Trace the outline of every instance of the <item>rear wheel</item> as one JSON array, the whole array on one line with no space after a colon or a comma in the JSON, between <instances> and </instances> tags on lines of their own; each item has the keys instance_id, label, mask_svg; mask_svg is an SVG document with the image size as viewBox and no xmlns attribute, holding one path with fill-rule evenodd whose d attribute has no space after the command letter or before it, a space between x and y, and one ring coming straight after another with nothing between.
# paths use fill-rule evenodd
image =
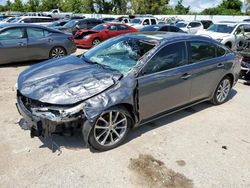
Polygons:
<instances>
[{"instance_id":1,"label":"rear wheel","mask_svg":"<svg viewBox=\"0 0 250 188\"><path fill-rule=\"evenodd\" d=\"M94 148L101 151L104 151L112 149L122 144L127 136L131 126L131 120L129 114L127 110L121 107L113 107L106 111L101 114L97 119L90 133L89 140L90 145Z\"/></svg>"},{"instance_id":2,"label":"rear wheel","mask_svg":"<svg viewBox=\"0 0 250 188\"><path fill-rule=\"evenodd\" d=\"M212 103L216 105L219 105L225 103L227 99L232 87L231 79L227 76L223 78L217 87L213 97Z\"/></svg>"},{"instance_id":3,"label":"rear wheel","mask_svg":"<svg viewBox=\"0 0 250 188\"><path fill-rule=\"evenodd\" d=\"M60 47L54 47L50 52L50 58L55 59L55 58L59 58L65 56L66 56L66 50L64 48Z\"/></svg>"},{"instance_id":4,"label":"rear wheel","mask_svg":"<svg viewBox=\"0 0 250 188\"><path fill-rule=\"evenodd\" d=\"M92 45L95 46L99 45L101 42L101 40L97 38L96 38L92 41Z\"/></svg>"}]
</instances>

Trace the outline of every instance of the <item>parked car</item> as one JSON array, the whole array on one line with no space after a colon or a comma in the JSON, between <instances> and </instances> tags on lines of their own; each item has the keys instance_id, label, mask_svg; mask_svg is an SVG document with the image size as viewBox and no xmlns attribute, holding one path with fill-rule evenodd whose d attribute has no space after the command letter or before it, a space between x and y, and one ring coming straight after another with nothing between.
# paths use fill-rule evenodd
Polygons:
<instances>
[{"instance_id":1,"label":"parked car","mask_svg":"<svg viewBox=\"0 0 250 188\"><path fill-rule=\"evenodd\" d=\"M246 80L246 81L250 81L250 63L248 62L243 62L241 68L240 78Z\"/></svg>"},{"instance_id":2,"label":"parked car","mask_svg":"<svg viewBox=\"0 0 250 188\"><path fill-rule=\"evenodd\" d=\"M250 22L250 19L244 19L243 22Z\"/></svg>"},{"instance_id":3,"label":"parked car","mask_svg":"<svg viewBox=\"0 0 250 188\"><path fill-rule=\"evenodd\" d=\"M74 42L76 43L77 47L88 48L90 48L99 44L103 41L104 41L115 36L117 36L123 34L134 32L138 32L136 31L138 30L130 26L124 24L110 23L104 23L106 24L101 24L96 26L90 30L79 30L74 37Z\"/></svg>"},{"instance_id":4,"label":"parked car","mask_svg":"<svg viewBox=\"0 0 250 188\"><path fill-rule=\"evenodd\" d=\"M73 40L71 35L65 34L56 30L51 29L41 26L29 24L7 24L3 25L0 25L0 64L4 64L24 61L37 60L52 58L56 58L64 56L76 52L76 47L72 40Z\"/></svg>"},{"instance_id":5,"label":"parked car","mask_svg":"<svg viewBox=\"0 0 250 188\"><path fill-rule=\"evenodd\" d=\"M167 25L161 25L160 24L156 25L146 26L138 31L143 32L148 32L163 31L170 32L174 32L187 33L183 31L179 28L175 26Z\"/></svg>"},{"instance_id":6,"label":"parked car","mask_svg":"<svg viewBox=\"0 0 250 188\"><path fill-rule=\"evenodd\" d=\"M193 21L188 23L184 22L179 22L174 26L178 27L184 31L191 34L196 34L199 30L203 30L204 28L203 24L199 21Z\"/></svg>"},{"instance_id":7,"label":"parked car","mask_svg":"<svg viewBox=\"0 0 250 188\"><path fill-rule=\"evenodd\" d=\"M206 29L208 28L214 23L210 20L200 20L200 21L202 24L205 30Z\"/></svg>"},{"instance_id":8,"label":"parked car","mask_svg":"<svg viewBox=\"0 0 250 188\"><path fill-rule=\"evenodd\" d=\"M48 12L43 12L43 14L50 17L54 19L59 19L70 18L74 15L73 14L72 12L61 12L60 9L53 9Z\"/></svg>"},{"instance_id":9,"label":"parked car","mask_svg":"<svg viewBox=\"0 0 250 188\"><path fill-rule=\"evenodd\" d=\"M229 48L235 50L239 49L244 43L245 38L244 34L246 33L250 33L250 23L244 22L246 23L224 23L220 22L212 25L207 30L199 31L198 30L197 35L201 35L210 37L220 42L225 45Z\"/></svg>"},{"instance_id":10,"label":"parked car","mask_svg":"<svg viewBox=\"0 0 250 188\"><path fill-rule=\"evenodd\" d=\"M111 22L115 20L115 18L111 17L105 17L107 18L103 18L102 21L105 22Z\"/></svg>"},{"instance_id":11,"label":"parked car","mask_svg":"<svg viewBox=\"0 0 250 188\"><path fill-rule=\"evenodd\" d=\"M125 16L121 16L123 17L119 17L112 21L112 22L121 23L126 23L126 24L130 23L130 18Z\"/></svg>"},{"instance_id":12,"label":"parked car","mask_svg":"<svg viewBox=\"0 0 250 188\"><path fill-rule=\"evenodd\" d=\"M61 27L65 25L65 24L69 22L69 20L60 20L52 22L50 25L47 26L55 29L58 27Z\"/></svg>"},{"instance_id":13,"label":"parked car","mask_svg":"<svg viewBox=\"0 0 250 188\"><path fill-rule=\"evenodd\" d=\"M36 16L20 16L22 17L17 17L10 22L13 23L28 23L35 24L39 25L46 26L50 25L53 21L53 19L48 17Z\"/></svg>"},{"instance_id":14,"label":"parked car","mask_svg":"<svg viewBox=\"0 0 250 188\"><path fill-rule=\"evenodd\" d=\"M61 27L57 27L57 29L66 33L72 33L74 35L78 30L83 29L90 29L99 24L103 23L103 21L98 19L90 18L87 18L83 19L75 19L68 22L68 23Z\"/></svg>"},{"instance_id":15,"label":"parked car","mask_svg":"<svg viewBox=\"0 0 250 188\"><path fill-rule=\"evenodd\" d=\"M157 19L153 17L137 17L131 20L129 25L137 29L140 29L144 27L145 26L152 25L156 25L157 23Z\"/></svg>"},{"instance_id":16,"label":"parked car","mask_svg":"<svg viewBox=\"0 0 250 188\"><path fill-rule=\"evenodd\" d=\"M0 23L9 23L15 19L17 17L6 17L8 18L4 18L4 19L0 21Z\"/></svg>"},{"instance_id":17,"label":"parked car","mask_svg":"<svg viewBox=\"0 0 250 188\"><path fill-rule=\"evenodd\" d=\"M55 61L49 61L30 67L19 75L17 87L17 106L20 113L25 119L21 127L31 130L31 136L38 136L49 137L52 133L81 127L85 142L98 150L105 151L116 147L124 142L130 130L135 127L147 123L163 116L205 101L211 101L217 105L226 102L232 88L237 83L241 67L239 60L239 56L215 40L206 37L176 33L165 35L165 32L151 32L151 34L139 33L122 35L108 40L93 48L79 58L71 56Z\"/></svg>"}]
</instances>

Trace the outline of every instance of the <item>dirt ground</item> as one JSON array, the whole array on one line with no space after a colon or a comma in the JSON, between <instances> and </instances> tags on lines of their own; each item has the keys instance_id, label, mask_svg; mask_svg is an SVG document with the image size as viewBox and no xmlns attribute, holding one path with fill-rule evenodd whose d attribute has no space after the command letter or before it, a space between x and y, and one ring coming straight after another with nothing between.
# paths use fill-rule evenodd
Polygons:
<instances>
[{"instance_id":1,"label":"dirt ground","mask_svg":"<svg viewBox=\"0 0 250 188\"><path fill-rule=\"evenodd\" d=\"M250 86L244 85L241 80L232 91L229 102L219 106L213 106L208 103L204 103L161 119L132 131L125 144L120 147L107 152L99 153L83 147L81 134L77 133L74 137L66 137L54 136L53 141L59 145L62 151L51 152L57 148L52 145L51 140L41 140L37 138L31 139L28 131L21 130L17 123L20 117L15 106L15 91L14 87L18 74L30 64L23 64L0 67L0 141L0 187L112 187L116 188L123 187L153 187L147 180L147 173L131 169L131 160L141 160L139 156L148 155L154 159L150 165L170 170L171 174L176 174L189 182L188 187L211 188L246 188L250 186ZM169 187L176 184L169 182ZM146 164L143 169L148 169ZM159 173L157 169L152 171Z\"/></svg>"}]
</instances>

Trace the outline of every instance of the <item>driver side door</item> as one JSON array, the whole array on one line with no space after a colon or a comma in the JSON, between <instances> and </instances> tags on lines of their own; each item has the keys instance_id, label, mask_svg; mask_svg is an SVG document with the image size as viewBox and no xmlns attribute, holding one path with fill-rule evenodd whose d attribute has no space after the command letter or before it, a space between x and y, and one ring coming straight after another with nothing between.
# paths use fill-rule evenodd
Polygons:
<instances>
[{"instance_id":1,"label":"driver side door","mask_svg":"<svg viewBox=\"0 0 250 188\"><path fill-rule=\"evenodd\" d=\"M146 122L153 117L166 112L172 110L188 103L190 99L191 83L189 79L192 70L188 65L187 67L188 61L186 43L184 42L177 42L166 46L159 50L153 57L145 66L142 70L141 74L138 78L139 102L139 108L140 118L142 122Z\"/></svg>"}]
</instances>

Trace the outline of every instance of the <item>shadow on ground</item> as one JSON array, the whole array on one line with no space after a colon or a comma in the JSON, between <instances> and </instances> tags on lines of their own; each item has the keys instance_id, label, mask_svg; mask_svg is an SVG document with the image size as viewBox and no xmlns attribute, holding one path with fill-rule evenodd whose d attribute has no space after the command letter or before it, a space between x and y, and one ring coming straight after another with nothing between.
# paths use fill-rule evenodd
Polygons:
<instances>
[{"instance_id":1,"label":"shadow on ground","mask_svg":"<svg viewBox=\"0 0 250 188\"><path fill-rule=\"evenodd\" d=\"M162 126L165 126L175 121L181 120L181 119L189 116L195 113L198 113L209 108L214 106L212 104L208 102L204 102L204 103L199 104L181 111L175 113L159 119L150 123L148 123L133 130L131 132L126 140L125 144L129 143L130 141L139 137L145 133L149 131L151 131L158 128ZM53 135L52 138L44 139L40 138L41 142L44 144L39 147L42 148L46 147L50 149L54 152L58 150L60 152L60 148L64 148L72 150L77 150L85 148L87 148L85 143L84 142L81 132L81 130L79 130L74 132L74 135L69 137L65 136ZM237 91L233 89L230 94L228 100L232 100L237 93ZM91 148L91 152L97 153L99 152Z\"/></svg>"}]
</instances>

